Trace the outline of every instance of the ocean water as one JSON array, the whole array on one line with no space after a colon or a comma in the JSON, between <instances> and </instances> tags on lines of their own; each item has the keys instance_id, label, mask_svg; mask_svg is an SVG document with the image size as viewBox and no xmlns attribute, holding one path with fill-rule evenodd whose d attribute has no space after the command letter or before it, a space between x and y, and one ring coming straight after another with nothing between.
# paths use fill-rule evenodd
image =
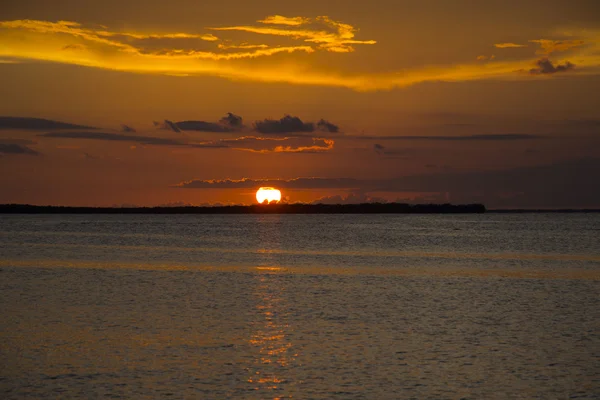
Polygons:
<instances>
[{"instance_id":1,"label":"ocean water","mask_svg":"<svg viewBox=\"0 0 600 400\"><path fill-rule=\"evenodd\" d=\"M600 398L600 214L487 214L469 215L1 215L0 220L0 394L1 398L56 398L317 399L539 399Z\"/></svg>"}]
</instances>

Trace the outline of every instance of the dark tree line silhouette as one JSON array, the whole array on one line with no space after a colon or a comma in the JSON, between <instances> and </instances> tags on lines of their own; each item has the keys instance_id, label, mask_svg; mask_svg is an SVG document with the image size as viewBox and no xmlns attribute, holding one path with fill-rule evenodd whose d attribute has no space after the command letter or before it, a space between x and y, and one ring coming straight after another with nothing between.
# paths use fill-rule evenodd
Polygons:
<instances>
[{"instance_id":1,"label":"dark tree line silhouette","mask_svg":"<svg viewBox=\"0 0 600 400\"><path fill-rule=\"evenodd\" d=\"M41 206L21 204L8 204L0 205L0 213L20 214L408 214L447 213L483 213L487 210L483 204L452 205L453 204L421 204L387 203L339 204L332 205L328 204L306 204L296 203L294 204L262 204L246 206L239 205L229 206L198 207L194 206L178 207L77 207L55 206Z\"/></svg>"}]
</instances>

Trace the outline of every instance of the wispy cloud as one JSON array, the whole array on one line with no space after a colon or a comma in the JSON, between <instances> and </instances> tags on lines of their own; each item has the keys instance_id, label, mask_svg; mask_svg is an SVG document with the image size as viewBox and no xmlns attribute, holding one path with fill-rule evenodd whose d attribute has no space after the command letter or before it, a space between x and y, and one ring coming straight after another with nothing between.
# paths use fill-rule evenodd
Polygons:
<instances>
[{"instance_id":1,"label":"wispy cloud","mask_svg":"<svg viewBox=\"0 0 600 400\"><path fill-rule=\"evenodd\" d=\"M233 149L261 153L321 153L333 149L334 145L334 141L329 139L322 138L300 137L266 138L250 136L231 139L222 139L217 142L225 145Z\"/></svg>"},{"instance_id":2,"label":"wispy cloud","mask_svg":"<svg viewBox=\"0 0 600 400\"><path fill-rule=\"evenodd\" d=\"M63 130L68 129L97 129L92 127L68 123L57 121L38 118L24 117L17 117L5 116L0 118L0 129L7 129L38 130L54 130L59 129Z\"/></svg>"},{"instance_id":3,"label":"wispy cloud","mask_svg":"<svg viewBox=\"0 0 600 400\"><path fill-rule=\"evenodd\" d=\"M502 49L507 48L520 48L529 47L525 44L519 44L508 42L506 43L500 43L494 44L494 47Z\"/></svg>"},{"instance_id":4,"label":"wispy cloud","mask_svg":"<svg viewBox=\"0 0 600 400\"><path fill-rule=\"evenodd\" d=\"M413 135L399 135L379 136L357 135L346 135L340 138L350 139L367 140L407 141L455 141L459 142L466 141L506 141L529 140L534 140L544 138L544 136L527 134L478 134L474 135L462 135L444 136L440 135L436 136L432 135L425 135L421 136Z\"/></svg>"},{"instance_id":5,"label":"wispy cloud","mask_svg":"<svg viewBox=\"0 0 600 400\"><path fill-rule=\"evenodd\" d=\"M218 31L241 31L264 35L277 36L283 36L301 40L305 42L317 44L321 50L322 49L333 52L350 52L354 51L353 45L359 44L368 45L372 45L378 43L374 40L359 40L355 39L356 28L351 25L336 21L326 16L321 16L314 19L298 17L289 18L276 15L257 22L268 25L285 25L287 28L259 25L252 25L209 28Z\"/></svg>"},{"instance_id":6,"label":"wispy cloud","mask_svg":"<svg viewBox=\"0 0 600 400\"><path fill-rule=\"evenodd\" d=\"M357 39L358 27L323 16L314 18L274 15L261 20L254 24L205 28L200 32L144 33L89 27L70 21L55 22L32 20L0 21L0 59L23 60L38 60L137 73L155 73L180 76L209 75L238 80L344 87L360 91L392 89L428 82L460 82L480 80L512 80L535 79L534 74L522 73L529 71L540 56L509 60L487 58L486 62L473 59L446 65L426 65L410 68L399 65L396 70L356 72L351 63L344 67L331 70L326 63L311 66L310 62L297 62L300 53L307 56L318 51L335 58L344 56L330 54L357 51L360 46L375 45L377 41ZM573 74L600 74L600 32L581 30L570 32L568 39L534 39L545 54L568 50L578 65L577 69L568 68ZM249 34L239 43L232 41L227 32L245 33ZM283 40L278 44L268 45L261 41L253 42L252 38L269 37L270 41ZM523 47L528 45L515 43L496 43L497 48ZM180 46L182 40L197 44ZM267 58L266 62L252 61L258 58ZM555 60L559 65L565 65L565 60Z\"/></svg>"},{"instance_id":7,"label":"wispy cloud","mask_svg":"<svg viewBox=\"0 0 600 400\"><path fill-rule=\"evenodd\" d=\"M174 186L189 189L239 189L252 188L264 186L270 186L285 189L348 189L357 188L365 183L360 180L349 178L335 178L313 177L301 177L292 179L255 179L245 178L237 180L233 179L217 180L194 180L182 182Z\"/></svg>"},{"instance_id":8,"label":"wispy cloud","mask_svg":"<svg viewBox=\"0 0 600 400\"><path fill-rule=\"evenodd\" d=\"M567 51L574 48L582 46L586 43L582 40L559 40L539 39L534 40L530 40L530 42L538 44L541 48L535 53L541 55L549 55L555 52L560 52Z\"/></svg>"},{"instance_id":9,"label":"wispy cloud","mask_svg":"<svg viewBox=\"0 0 600 400\"><path fill-rule=\"evenodd\" d=\"M182 148L205 149L226 149L259 153L322 153L333 149L334 141L330 139L313 137L286 137L268 138L253 136L246 136L228 139L210 140L199 141L179 135L175 138L131 134L134 132L78 131L70 131L66 130L41 134L37 136L46 139L60 139L89 140L115 142L129 142L143 145L160 146L176 146ZM5 150L17 151L17 147L23 147L24 142L6 142Z\"/></svg>"},{"instance_id":10,"label":"wispy cloud","mask_svg":"<svg viewBox=\"0 0 600 400\"><path fill-rule=\"evenodd\" d=\"M273 15L265 18L265 19L257 21L257 22L265 24L285 25L294 26L299 26L310 22L310 18L298 17L287 17L279 15Z\"/></svg>"},{"instance_id":11,"label":"wispy cloud","mask_svg":"<svg viewBox=\"0 0 600 400\"><path fill-rule=\"evenodd\" d=\"M39 155L39 153L25 145L16 141L10 140L0 140L0 156L3 155Z\"/></svg>"}]
</instances>

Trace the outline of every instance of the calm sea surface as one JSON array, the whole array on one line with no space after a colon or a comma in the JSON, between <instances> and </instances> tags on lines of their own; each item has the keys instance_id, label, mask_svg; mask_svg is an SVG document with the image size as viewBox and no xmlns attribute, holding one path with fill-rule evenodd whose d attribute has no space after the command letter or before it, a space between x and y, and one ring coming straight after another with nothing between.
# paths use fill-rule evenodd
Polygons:
<instances>
[{"instance_id":1,"label":"calm sea surface","mask_svg":"<svg viewBox=\"0 0 600 400\"><path fill-rule=\"evenodd\" d=\"M600 399L600 214L488 214L474 215L0 215L0 398L99 398L276 399L426 399Z\"/></svg>"}]
</instances>

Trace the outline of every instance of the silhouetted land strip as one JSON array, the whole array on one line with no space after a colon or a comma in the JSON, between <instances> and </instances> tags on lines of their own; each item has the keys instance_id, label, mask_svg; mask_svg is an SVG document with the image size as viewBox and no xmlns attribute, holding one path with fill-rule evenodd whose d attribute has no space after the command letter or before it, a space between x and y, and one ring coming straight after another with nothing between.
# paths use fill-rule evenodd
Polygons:
<instances>
[{"instance_id":1,"label":"silhouetted land strip","mask_svg":"<svg viewBox=\"0 0 600 400\"><path fill-rule=\"evenodd\" d=\"M78 207L44 206L13 204L0 205L0 213L9 214L435 214L458 213L483 213L487 210L483 204L454 205L450 204L416 204L394 203L366 203L360 204L329 205L325 204L280 204L240 206L191 207L137 207L133 208L99 207Z\"/></svg>"}]
</instances>

